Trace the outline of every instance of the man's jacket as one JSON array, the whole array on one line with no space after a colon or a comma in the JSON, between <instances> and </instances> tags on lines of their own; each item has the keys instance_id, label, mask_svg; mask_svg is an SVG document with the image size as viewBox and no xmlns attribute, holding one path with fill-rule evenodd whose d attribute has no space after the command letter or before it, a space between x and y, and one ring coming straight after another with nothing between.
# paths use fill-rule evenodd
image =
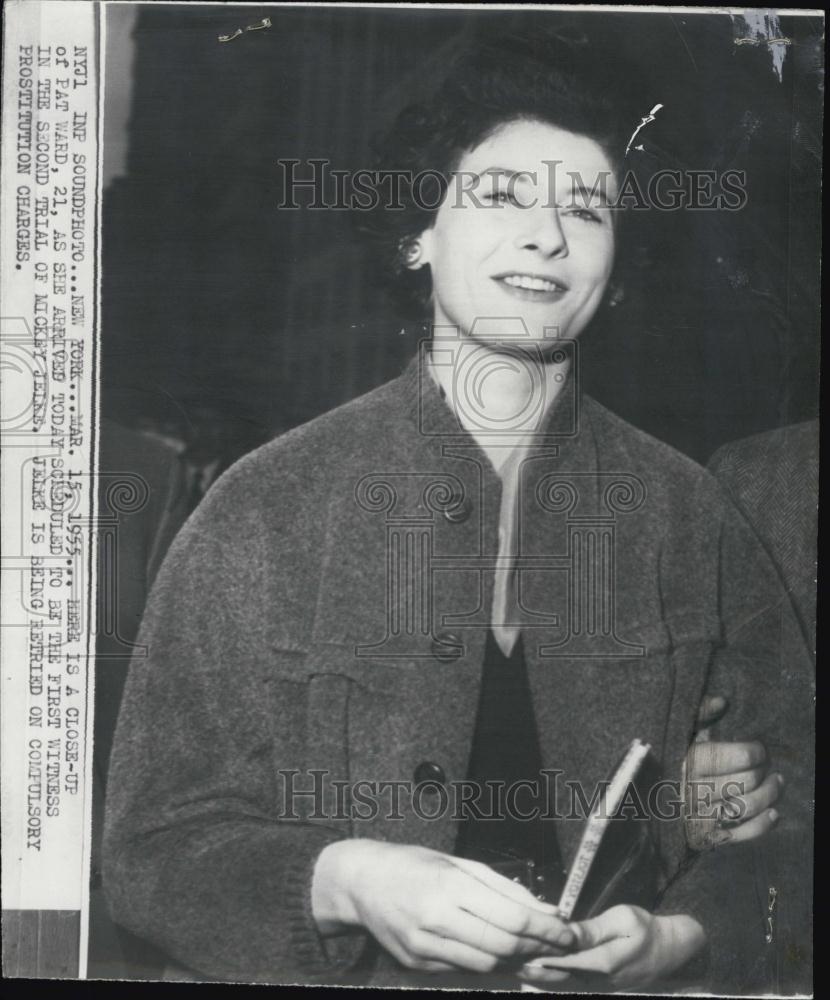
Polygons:
<instances>
[{"instance_id":1,"label":"man's jacket","mask_svg":"<svg viewBox=\"0 0 830 1000\"><path fill-rule=\"evenodd\" d=\"M789 595L808 646L815 656L816 622L816 580L819 474L819 422L815 420L767 432L725 445L711 458L708 466L753 530L770 556ZM803 811L801 827L791 824L783 836L755 845L756 865L773 891L768 900L767 982L772 991L779 994L812 993L813 832L812 811ZM815 738L815 712L801 710L784 722L791 732L802 732L804 740ZM811 781L803 792L810 803L815 798Z\"/></svg>"}]
</instances>

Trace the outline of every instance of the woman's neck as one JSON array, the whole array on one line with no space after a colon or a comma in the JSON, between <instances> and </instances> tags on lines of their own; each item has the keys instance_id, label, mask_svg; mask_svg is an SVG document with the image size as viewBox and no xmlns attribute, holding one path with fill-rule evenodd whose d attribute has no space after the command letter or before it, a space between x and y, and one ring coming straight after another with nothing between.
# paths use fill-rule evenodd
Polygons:
<instances>
[{"instance_id":1,"label":"woman's neck","mask_svg":"<svg viewBox=\"0 0 830 1000\"><path fill-rule=\"evenodd\" d=\"M546 360L536 351L509 351L470 340L447 342L429 354L429 370L462 425L490 455L500 457L537 431L544 414L555 401L565 383L570 366L570 352L563 352L563 359L548 355Z\"/></svg>"}]
</instances>

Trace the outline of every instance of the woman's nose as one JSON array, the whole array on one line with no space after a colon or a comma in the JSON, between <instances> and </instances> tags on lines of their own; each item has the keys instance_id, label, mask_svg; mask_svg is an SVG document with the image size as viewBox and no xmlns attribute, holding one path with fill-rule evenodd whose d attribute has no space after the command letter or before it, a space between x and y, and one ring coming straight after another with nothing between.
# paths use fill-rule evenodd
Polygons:
<instances>
[{"instance_id":1,"label":"woman's nose","mask_svg":"<svg viewBox=\"0 0 830 1000\"><path fill-rule=\"evenodd\" d=\"M562 257L568 255L568 246L560 220L558 211L547 207L538 211L529 211L528 216L515 240L515 244L517 248L537 251L546 257Z\"/></svg>"}]
</instances>

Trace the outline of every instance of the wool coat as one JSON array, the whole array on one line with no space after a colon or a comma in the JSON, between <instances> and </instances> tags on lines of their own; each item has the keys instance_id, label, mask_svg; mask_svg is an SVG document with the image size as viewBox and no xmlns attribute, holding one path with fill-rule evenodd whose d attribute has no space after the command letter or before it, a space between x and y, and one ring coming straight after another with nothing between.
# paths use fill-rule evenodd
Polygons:
<instances>
[{"instance_id":1,"label":"wool coat","mask_svg":"<svg viewBox=\"0 0 830 1000\"><path fill-rule=\"evenodd\" d=\"M447 789L467 774L493 590L501 484L492 466L447 405L418 357L398 379L269 443L236 464L217 482L174 542L152 592L140 635L148 656L133 662L119 721L109 781L104 880L114 918L202 977L250 981L335 983L350 974L369 984L412 981L362 934L322 940L311 915L310 887L316 858L329 843L353 835L453 852L458 824L439 793L419 804L403 795L390 819L388 802L353 809L358 783L422 781ZM542 423L522 468L518 553L524 647L543 764L592 794L634 737L649 742L662 778L677 785L704 692L728 696L731 705L717 736L765 740L775 764L795 785L804 749L779 724L781 706L808 703L799 649L781 645L792 611L768 558L708 473L667 446L628 425L580 391L573 377ZM706 928L708 943L694 969L704 987L745 963L740 949L762 943L766 905L738 846L689 855L682 816L648 821L656 852L657 912L692 914ZM585 823L562 818L556 831L566 864L573 858Z\"/></svg>"},{"instance_id":2,"label":"wool coat","mask_svg":"<svg viewBox=\"0 0 830 1000\"><path fill-rule=\"evenodd\" d=\"M753 529L775 565L790 596L810 650L815 652L816 614L816 577L819 485L819 421L814 420L777 429L724 445L712 456L707 466Z\"/></svg>"},{"instance_id":3,"label":"wool coat","mask_svg":"<svg viewBox=\"0 0 830 1000\"><path fill-rule=\"evenodd\" d=\"M750 525L769 554L790 597L809 650L815 655L816 615L816 579L819 477L819 422L815 420L770 431L722 446L709 461L709 468ZM764 874L767 885L775 888L775 900L771 916L773 941L766 951L767 981L772 991L781 994L812 994L813 827L812 812L804 811L801 826L793 825L773 842L763 841L755 846L757 869ZM815 739L815 712L800 710L798 715L787 720L788 729L801 731L803 739ZM813 768L806 767L808 801L814 801Z\"/></svg>"}]
</instances>

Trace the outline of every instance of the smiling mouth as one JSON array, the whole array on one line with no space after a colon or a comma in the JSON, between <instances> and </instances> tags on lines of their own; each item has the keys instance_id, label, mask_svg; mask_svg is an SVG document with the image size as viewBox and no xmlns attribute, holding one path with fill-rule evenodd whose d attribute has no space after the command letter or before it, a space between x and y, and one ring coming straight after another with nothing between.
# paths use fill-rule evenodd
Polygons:
<instances>
[{"instance_id":1,"label":"smiling mouth","mask_svg":"<svg viewBox=\"0 0 830 1000\"><path fill-rule=\"evenodd\" d=\"M551 279L536 275L521 273L508 273L494 276L494 280L510 293L525 299L529 298L541 301L554 301L563 296L568 290L567 286Z\"/></svg>"}]
</instances>

